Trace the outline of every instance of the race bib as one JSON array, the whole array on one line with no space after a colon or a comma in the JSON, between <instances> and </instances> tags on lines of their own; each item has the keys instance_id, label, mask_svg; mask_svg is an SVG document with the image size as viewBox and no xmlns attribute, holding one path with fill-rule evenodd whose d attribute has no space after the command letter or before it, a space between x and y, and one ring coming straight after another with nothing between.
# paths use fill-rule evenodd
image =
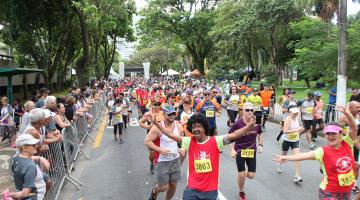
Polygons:
<instances>
[{"instance_id":1,"label":"race bib","mask_svg":"<svg viewBox=\"0 0 360 200\"><path fill-rule=\"evenodd\" d=\"M264 110L267 111L269 110L269 107L263 107Z\"/></svg>"},{"instance_id":2,"label":"race bib","mask_svg":"<svg viewBox=\"0 0 360 200\"><path fill-rule=\"evenodd\" d=\"M209 110L207 111L206 112L206 117L214 117L215 116L215 112L213 110Z\"/></svg>"},{"instance_id":3,"label":"race bib","mask_svg":"<svg viewBox=\"0 0 360 200\"><path fill-rule=\"evenodd\" d=\"M121 120L122 118L122 116L118 114L118 115L115 116L116 121L117 120Z\"/></svg>"},{"instance_id":4,"label":"race bib","mask_svg":"<svg viewBox=\"0 0 360 200\"><path fill-rule=\"evenodd\" d=\"M232 104L238 104L238 100L232 100Z\"/></svg>"},{"instance_id":5,"label":"race bib","mask_svg":"<svg viewBox=\"0 0 360 200\"><path fill-rule=\"evenodd\" d=\"M244 158L254 158L254 151L255 153L254 149L242 149L241 152L241 157Z\"/></svg>"},{"instance_id":6,"label":"race bib","mask_svg":"<svg viewBox=\"0 0 360 200\"><path fill-rule=\"evenodd\" d=\"M352 169L351 171L345 174L339 174L338 177L339 185L342 186L350 186L354 183L355 179L355 175Z\"/></svg>"},{"instance_id":7,"label":"race bib","mask_svg":"<svg viewBox=\"0 0 360 200\"><path fill-rule=\"evenodd\" d=\"M204 173L211 172L212 170L211 162L210 159L203 159L201 160L194 160L195 172L198 173Z\"/></svg>"},{"instance_id":8,"label":"race bib","mask_svg":"<svg viewBox=\"0 0 360 200\"><path fill-rule=\"evenodd\" d=\"M306 107L306 112L310 114L312 114L314 109L313 107L308 107L307 109Z\"/></svg>"},{"instance_id":9,"label":"race bib","mask_svg":"<svg viewBox=\"0 0 360 200\"><path fill-rule=\"evenodd\" d=\"M298 132L291 132L293 133L289 133L288 136L288 140L292 141L296 141L299 140L299 136Z\"/></svg>"}]
</instances>

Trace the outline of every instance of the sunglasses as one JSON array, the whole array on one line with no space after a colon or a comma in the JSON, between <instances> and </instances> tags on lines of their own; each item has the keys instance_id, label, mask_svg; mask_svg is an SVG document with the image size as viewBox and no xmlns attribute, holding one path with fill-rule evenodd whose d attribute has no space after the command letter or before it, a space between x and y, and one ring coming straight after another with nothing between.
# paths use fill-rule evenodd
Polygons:
<instances>
[{"instance_id":1,"label":"sunglasses","mask_svg":"<svg viewBox=\"0 0 360 200\"><path fill-rule=\"evenodd\" d=\"M209 96L211 94L208 93L204 93L204 96Z\"/></svg>"},{"instance_id":2,"label":"sunglasses","mask_svg":"<svg viewBox=\"0 0 360 200\"><path fill-rule=\"evenodd\" d=\"M254 112L254 110L252 109L244 109L245 112Z\"/></svg>"},{"instance_id":3,"label":"sunglasses","mask_svg":"<svg viewBox=\"0 0 360 200\"><path fill-rule=\"evenodd\" d=\"M212 93L219 93L216 91L212 91Z\"/></svg>"},{"instance_id":4,"label":"sunglasses","mask_svg":"<svg viewBox=\"0 0 360 200\"><path fill-rule=\"evenodd\" d=\"M161 106L161 103L155 103L152 105L156 107Z\"/></svg>"},{"instance_id":5,"label":"sunglasses","mask_svg":"<svg viewBox=\"0 0 360 200\"><path fill-rule=\"evenodd\" d=\"M172 117L170 116L175 116L176 115L175 111L174 113L167 114L167 116Z\"/></svg>"}]
</instances>

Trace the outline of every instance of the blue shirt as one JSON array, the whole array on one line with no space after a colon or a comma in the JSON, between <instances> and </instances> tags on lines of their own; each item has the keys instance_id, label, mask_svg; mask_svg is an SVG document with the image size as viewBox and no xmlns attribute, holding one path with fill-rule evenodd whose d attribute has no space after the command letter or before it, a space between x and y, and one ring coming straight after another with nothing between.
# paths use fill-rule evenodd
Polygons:
<instances>
[{"instance_id":1,"label":"blue shirt","mask_svg":"<svg viewBox=\"0 0 360 200\"><path fill-rule=\"evenodd\" d=\"M336 103L336 96L331 94L329 96L329 103ZM337 87L336 86L332 86L334 87L331 87L329 91L332 93L335 93L335 95L337 91Z\"/></svg>"},{"instance_id":2,"label":"blue shirt","mask_svg":"<svg viewBox=\"0 0 360 200\"><path fill-rule=\"evenodd\" d=\"M215 117L216 111L216 107L211 101L207 102L205 101L199 112L200 113L204 115L209 123L211 129L212 128L216 128L216 121Z\"/></svg>"}]
</instances>

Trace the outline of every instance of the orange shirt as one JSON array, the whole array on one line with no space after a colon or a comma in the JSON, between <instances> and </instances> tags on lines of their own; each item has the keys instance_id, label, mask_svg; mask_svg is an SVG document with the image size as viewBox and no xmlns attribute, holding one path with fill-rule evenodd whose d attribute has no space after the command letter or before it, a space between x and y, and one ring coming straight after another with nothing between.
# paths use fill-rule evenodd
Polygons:
<instances>
[{"instance_id":1,"label":"orange shirt","mask_svg":"<svg viewBox=\"0 0 360 200\"><path fill-rule=\"evenodd\" d=\"M273 92L271 91L262 90L261 92L260 90L260 96L262 100L262 106L265 107L269 107L270 105L270 101L273 94Z\"/></svg>"}]
</instances>

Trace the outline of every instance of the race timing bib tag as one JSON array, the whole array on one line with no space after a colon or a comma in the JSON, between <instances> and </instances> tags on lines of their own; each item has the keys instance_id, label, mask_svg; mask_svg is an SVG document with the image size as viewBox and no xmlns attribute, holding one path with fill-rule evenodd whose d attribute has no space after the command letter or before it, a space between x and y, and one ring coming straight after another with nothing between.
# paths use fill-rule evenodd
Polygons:
<instances>
[{"instance_id":1,"label":"race timing bib tag","mask_svg":"<svg viewBox=\"0 0 360 200\"><path fill-rule=\"evenodd\" d=\"M198 173L205 173L210 172L212 171L212 167L210 159L203 159L201 160L194 160L195 172Z\"/></svg>"},{"instance_id":2,"label":"race timing bib tag","mask_svg":"<svg viewBox=\"0 0 360 200\"><path fill-rule=\"evenodd\" d=\"M352 169L351 171L345 174L339 174L338 177L339 185L342 186L350 186L354 183L355 179L355 175Z\"/></svg>"},{"instance_id":3,"label":"race timing bib tag","mask_svg":"<svg viewBox=\"0 0 360 200\"><path fill-rule=\"evenodd\" d=\"M298 132L291 132L293 133L289 133L288 136L288 140L292 141L296 141L299 140L299 136Z\"/></svg>"},{"instance_id":4,"label":"race timing bib tag","mask_svg":"<svg viewBox=\"0 0 360 200\"><path fill-rule=\"evenodd\" d=\"M254 151L255 153L254 149L242 149L241 152L241 157L244 158L254 158Z\"/></svg>"},{"instance_id":5,"label":"race timing bib tag","mask_svg":"<svg viewBox=\"0 0 360 200\"><path fill-rule=\"evenodd\" d=\"M213 110L209 110L207 111L206 112L206 117L214 117L215 116L215 112Z\"/></svg>"},{"instance_id":6,"label":"race timing bib tag","mask_svg":"<svg viewBox=\"0 0 360 200\"><path fill-rule=\"evenodd\" d=\"M307 109L306 107L306 112L310 114L312 114L314 109L313 107L308 107Z\"/></svg>"}]
</instances>

